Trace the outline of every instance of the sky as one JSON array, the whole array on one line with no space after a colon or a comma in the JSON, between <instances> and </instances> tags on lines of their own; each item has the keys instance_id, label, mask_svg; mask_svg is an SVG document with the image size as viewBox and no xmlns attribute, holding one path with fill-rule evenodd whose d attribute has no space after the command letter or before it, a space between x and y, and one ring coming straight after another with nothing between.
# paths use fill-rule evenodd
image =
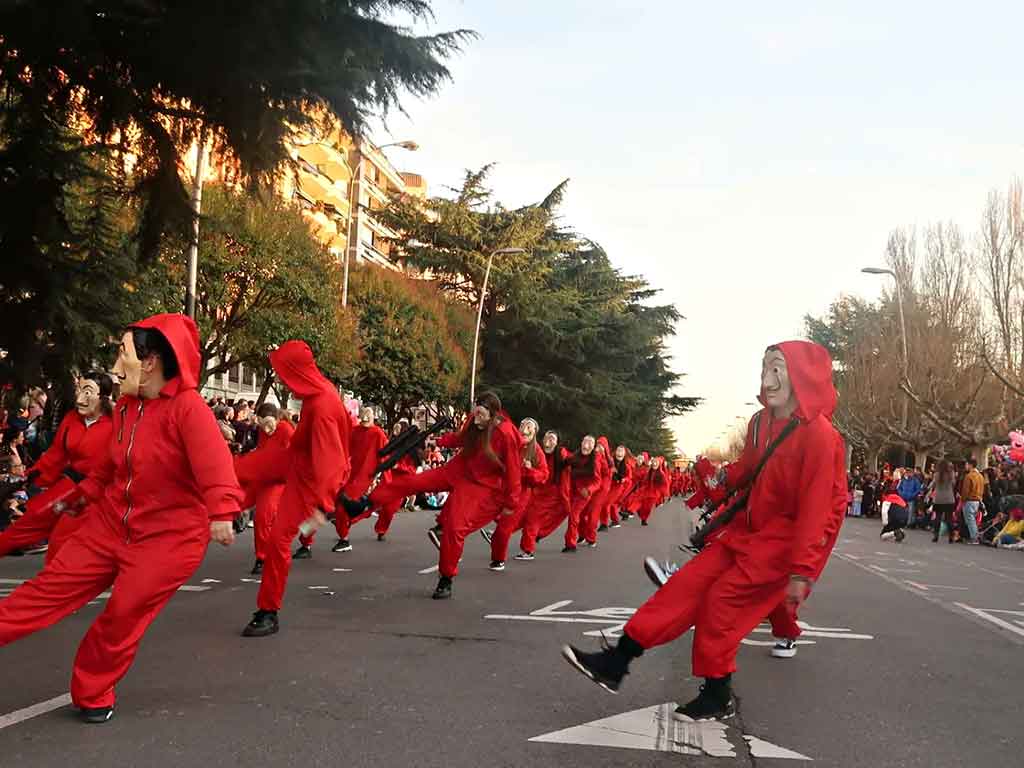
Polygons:
<instances>
[{"instance_id":1,"label":"sky","mask_svg":"<svg viewBox=\"0 0 1024 768\"><path fill-rule=\"evenodd\" d=\"M951 220L973 235L987 197L1024 173L1024 57L1020 56L1024 2L848 2L800 3L577 0L434 0L434 31L469 28L481 35L449 64L454 79L429 100L404 98L405 115L393 113L372 134L377 143L414 138L420 151L387 150L395 166L426 175L432 195L459 184L465 170L497 163L490 181L497 199L510 206L538 201L564 178L571 180L561 212L564 224L604 246L616 268L643 276L685 316L668 346L673 368L684 375L679 393L705 398L696 410L670 421L680 450L692 457L754 412L763 349L771 343L803 336L804 314L822 314L841 292L875 298L886 287L883 278L860 274L860 267L881 264L889 231Z\"/></svg>"}]
</instances>

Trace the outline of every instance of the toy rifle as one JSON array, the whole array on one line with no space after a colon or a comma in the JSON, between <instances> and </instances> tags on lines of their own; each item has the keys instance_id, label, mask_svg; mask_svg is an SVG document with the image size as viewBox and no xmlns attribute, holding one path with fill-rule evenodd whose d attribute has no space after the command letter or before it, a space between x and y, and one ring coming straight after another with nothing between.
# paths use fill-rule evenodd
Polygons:
<instances>
[{"instance_id":1,"label":"toy rifle","mask_svg":"<svg viewBox=\"0 0 1024 768\"><path fill-rule=\"evenodd\" d=\"M390 441L377 454L382 460L375 469L375 474L380 474L394 467L403 458L423 445L427 439L441 431L449 428L454 424L449 417L445 416L437 420L430 428L421 431L418 427L412 425Z\"/></svg>"},{"instance_id":2,"label":"toy rifle","mask_svg":"<svg viewBox=\"0 0 1024 768\"><path fill-rule=\"evenodd\" d=\"M698 552L704 547L709 537L729 524L740 510L745 508L749 500L751 490L762 469L777 448L796 428L799 424L798 419L794 418L788 422L780 433L768 446L752 472L749 480L744 486L733 491L725 501L728 505L721 513L711 519L704 525L696 530L690 538L690 545L681 545L680 549ZM702 520L708 513L707 511L702 516Z\"/></svg>"}]
</instances>

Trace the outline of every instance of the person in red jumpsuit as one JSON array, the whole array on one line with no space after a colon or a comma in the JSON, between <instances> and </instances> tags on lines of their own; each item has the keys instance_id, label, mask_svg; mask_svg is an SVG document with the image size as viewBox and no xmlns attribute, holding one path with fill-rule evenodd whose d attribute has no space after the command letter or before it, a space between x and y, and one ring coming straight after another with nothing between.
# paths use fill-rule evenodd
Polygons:
<instances>
[{"instance_id":1,"label":"person in red jumpsuit","mask_svg":"<svg viewBox=\"0 0 1024 768\"><path fill-rule=\"evenodd\" d=\"M287 477L275 520L266 545L263 573L257 600L257 610L243 632L245 637L262 637L276 633L279 628L278 613L282 604L291 563L291 544L302 526L308 526L307 533L326 523L326 514L335 509L336 499L350 472L348 448L350 440L351 418L343 406L337 390L318 370L311 350L305 342L294 340L284 343L270 354L270 362L278 377L303 404L299 424L290 442Z\"/></svg>"},{"instance_id":2,"label":"person in red jumpsuit","mask_svg":"<svg viewBox=\"0 0 1024 768\"><path fill-rule=\"evenodd\" d=\"M374 414L372 408L364 407L359 411L359 424L353 430L351 436L350 451L352 471L342 492L348 499L357 499L367 493L376 473L376 468L381 460L378 453L388 442L387 434L375 422ZM353 550L348 538L352 524L370 516L370 511L353 518L341 512L335 516L335 526L339 539L332 549L333 552L345 552ZM378 538L383 541L383 534L378 533Z\"/></svg>"},{"instance_id":3,"label":"person in red jumpsuit","mask_svg":"<svg viewBox=\"0 0 1024 768\"><path fill-rule=\"evenodd\" d=\"M620 517L623 521L637 515L644 499L643 493L650 470L649 463L649 456L646 451L636 458L632 478L632 487L625 493Z\"/></svg>"},{"instance_id":4,"label":"person in red jumpsuit","mask_svg":"<svg viewBox=\"0 0 1024 768\"><path fill-rule=\"evenodd\" d=\"M650 517L654 510L664 502L669 482L668 476L662 457L658 456L651 459L649 470L642 486L639 490L640 500L637 513L642 526L647 526Z\"/></svg>"},{"instance_id":5,"label":"person in red jumpsuit","mask_svg":"<svg viewBox=\"0 0 1024 768\"><path fill-rule=\"evenodd\" d=\"M41 573L0 602L0 646L60 621L108 589L111 597L82 640L74 662L70 697L86 722L101 723L112 718L115 702L114 686L129 669L146 629L179 587L189 579L201 563L211 538L226 546L234 540L232 521L240 510L242 495L233 471L231 457L211 411L197 391L200 362L199 337L195 322L177 313L153 316L132 326L121 339L114 375L120 380L121 396L114 409L112 434L105 457L78 486L89 507L80 528ZM64 513L73 513L80 503L72 503Z\"/></svg>"},{"instance_id":6,"label":"person in red jumpsuit","mask_svg":"<svg viewBox=\"0 0 1024 768\"><path fill-rule=\"evenodd\" d=\"M472 414L449 444L459 447L460 451L446 466L452 487L441 514L442 531L440 537L439 580L433 595L434 600L451 598L453 580L456 576L466 537L494 520L498 514L513 515L520 502L522 466L520 433L502 410L499 398L492 392L485 392L477 397Z\"/></svg>"},{"instance_id":7,"label":"person in red jumpsuit","mask_svg":"<svg viewBox=\"0 0 1024 768\"><path fill-rule=\"evenodd\" d=\"M569 516L570 473L566 468L572 454L565 448L558 444L558 434L553 431L547 431L544 436L541 445L547 470L545 481L533 488L527 505L520 545L520 553L515 556L515 560L526 561L534 560L537 543L555 531Z\"/></svg>"},{"instance_id":8,"label":"person in red jumpsuit","mask_svg":"<svg viewBox=\"0 0 1024 768\"><path fill-rule=\"evenodd\" d=\"M584 522L583 514L595 494L599 491L602 480L602 465L596 451L596 441L593 436L587 435L582 438L580 448L569 460L569 520L565 536L565 544L562 553L576 553L578 544L585 540L581 533L581 527ZM589 546L596 546L596 541Z\"/></svg>"},{"instance_id":9,"label":"person in red jumpsuit","mask_svg":"<svg viewBox=\"0 0 1024 768\"><path fill-rule=\"evenodd\" d=\"M570 664L607 690L617 691L632 661L644 651L669 642L695 626L692 651L693 675L706 678L698 696L675 712L683 720L722 719L735 714L731 684L739 642L784 599L793 613L804 599L817 572L832 506L835 438L830 418L836 402L831 359L823 346L795 340L767 348L763 359L761 397L766 407L756 418L760 426L754 441L754 418L748 427L746 446L739 460L727 468L725 482L736 489L753 481L746 508L715 534L710 544L681 568L629 620L617 645L592 654L566 645L562 654ZM789 430L755 478L751 477L766 446L785 430Z\"/></svg>"},{"instance_id":10,"label":"person in red jumpsuit","mask_svg":"<svg viewBox=\"0 0 1024 768\"><path fill-rule=\"evenodd\" d=\"M598 531L607 530L607 526L601 529L601 518L611 490L612 482L612 459L608 441L605 436L598 436L595 448L595 462L600 480L600 484L592 495L581 515L581 534L590 549L597 545Z\"/></svg>"},{"instance_id":11,"label":"person in red jumpsuit","mask_svg":"<svg viewBox=\"0 0 1024 768\"><path fill-rule=\"evenodd\" d=\"M254 536L255 562L251 574L258 575L262 573L269 540L287 478L289 462L289 445L295 428L288 422L279 418L279 408L272 403L262 403L257 410L259 431L256 448L248 453L234 456L236 475L245 494L244 509L254 508Z\"/></svg>"},{"instance_id":12,"label":"person in red jumpsuit","mask_svg":"<svg viewBox=\"0 0 1024 768\"><path fill-rule=\"evenodd\" d=\"M840 433L835 430L834 469L833 493L831 510L823 534L824 545L817 551L812 583L817 582L834 547L846 515L848 488L846 466L846 445ZM797 611L783 600L769 615L768 619L776 642L771 651L772 656L778 658L790 658L795 656L797 647L796 642L802 631L798 623Z\"/></svg>"},{"instance_id":13,"label":"person in red jumpsuit","mask_svg":"<svg viewBox=\"0 0 1024 768\"><path fill-rule=\"evenodd\" d=\"M513 534L525 527L526 511L530 504L534 490L544 485L548 478L548 465L543 451L537 441L538 424L534 419L526 418L520 424L523 445L520 450L522 465L521 475L522 493L513 514L500 516L491 540L491 558L490 569L496 571L504 570L510 540Z\"/></svg>"},{"instance_id":14,"label":"person in red jumpsuit","mask_svg":"<svg viewBox=\"0 0 1024 768\"><path fill-rule=\"evenodd\" d=\"M84 515L55 514L53 508L55 501L75 492L75 486L105 459L112 431L112 410L110 399L113 389L112 378L104 373L92 371L80 377L75 384L76 399L75 409L64 416L50 446L29 471L29 481L45 490L30 498L25 514L0 534L0 557L43 541L49 541L44 563L49 563L58 553L65 542L71 538L84 521Z\"/></svg>"},{"instance_id":15,"label":"person in red jumpsuit","mask_svg":"<svg viewBox=\"0 0 1024 768\"><path fill-rule=\"evenodd\" d=\"M613 456L612 477L612 485L606 505L605 518L601 521L612 528L620 527L620 508L625 497L631 488L635 462L626 445L618 445Z\"/></svg>"}]
</instances>

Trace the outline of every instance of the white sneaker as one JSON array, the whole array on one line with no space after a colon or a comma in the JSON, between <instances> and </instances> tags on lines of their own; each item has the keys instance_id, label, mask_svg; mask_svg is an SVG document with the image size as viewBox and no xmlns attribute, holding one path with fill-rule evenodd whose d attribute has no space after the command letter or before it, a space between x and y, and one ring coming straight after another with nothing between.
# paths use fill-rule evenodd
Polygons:
<instances>
[{"instance_id":1,"label":"white sneaker","mask_svg":"<svg viewBox=\"0 0 1024 768\"><path fill-rule=\"evenodd\" d=\"M777 640L771 651L771 656L777 658L791 658L795 657L797 650L796 641L791 639Z\"/></svg>"},{"instance_id":2,"label":"white sneaker","mask_svg":"<svg viewBox=\"0 0 1024 768\"><path fill-rule=\"evenodd\" d=\"M518 561L531 561L535 559L534 554L527 552L521 552L513 557Z\"/></svg>"}]
</instances>

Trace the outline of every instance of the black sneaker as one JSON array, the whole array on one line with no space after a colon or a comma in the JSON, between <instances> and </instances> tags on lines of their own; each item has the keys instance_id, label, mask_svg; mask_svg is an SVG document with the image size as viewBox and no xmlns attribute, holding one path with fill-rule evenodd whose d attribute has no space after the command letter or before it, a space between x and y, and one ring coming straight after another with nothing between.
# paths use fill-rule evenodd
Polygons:
<instances>
[{"instance_id":1,"label":"black sneaker","mask_svg":"<svg viewBox=\"0 0 1024 768\"><path fill-rule=\"evenodd\" d=\"M112 719L114 712L114 707L85 708L81 708L79 714L82 721L88 724L102 724L107 722Z\"/></svg>"},{"instance_id":2,"label":"black sneaker","mask_svg":"<svg viewBox=\"0 0 1024 768\"><path fill-rule=\"evenodd\" d=\"M304 559L312 559L312 552L309 546L300 546L293 554L293 560Z\"/></svg>"},{"instance_id":3,"label":"black sneaker","mask_svg":"<svg viewBox=\"0 0 1024 768\"><path fill-rule=\"evenodd\" d=\"M492 571L505 571L505 561L491 561L489 568Z\"/></svg>"},{"instance_id":4,"label":"black sneaker","mask_svg":"<svg viewBox=\"0 0 1024 768\"><path fill-rule=\"evenodd\" d=\"M596 548L598 545L596 540L592 542L586 542L586 546L591 549Z\"/></svg>"},{"instance_id":5,"label":"black sneaker","mask_svg":"<svg viewBox=\"0 0 1024 768\"><path fill-rule=\"evenodd\" d=\"M623 679L628 672L629 658L614 648L603 642L602 650L595 653L587 653L569 645L562 646L562 656L571 665L594 682L611 693L617 693Z\"/></svg>"},{"instance_id":6,"label":"black sneaker","mask_svg":"<svg viewBox=\"0 0 1024 768\"><path fill-rule=\"evenodd\" d=\"M263 571L264 565L264 561L257 558L251 571L251 575L261 575Z\"/></svg>"},{"instance_id":7,"label":"black sneaker","mask_svg":"<svg viewBox=\"0 0 1024 768\"><path fill-rule=\"evenodd\" d=\"M735 716L735 706L731 694L730 677L724 678L708 678L705 684L700 686L699 693L697 697L684 706L679 706L675 711L676 719L694 722L704 720L724 720Z\"/></svg>"},{"instance_id":8,"label":"black sneaker","mask_svg":"<svg viewBox=\"0 0 1024 768\"><path fill-rule=\"evenodd\" d=\"M370 507L369 497L365 495L355 500L350 499L340 494L338 499L349 518L355 518L364 514Z\"/></svg>"},{"instance_id":9,"label":"black sneaker","mask_svg":"<svg viewBox=\"0 0 1024 768\"><path fill-rule=\"evenodd\" d=\"M771 651L771 656L775 658L794 658L797 652L797 645L795 639L778 639Z\"/></svg>"},{"instance_id":10,"label":"black sneaker","mask_svg":"<svg viewBox=\"0 0 1024 768\"><path fill-rule=\"evenodd\" d=\"M279 629L278 617L276 611L270 611L258 610L253 614L253 618L243 631L242 637L262 637L277 633Z\"/></svg>"},{"instance_id":11,"label":"black sneaker","mask_svg":"<svg viewBox=\"0 0 1024 768\"><path fill-rule=\"evenodd\" d=\"M523 551L513 557L518 561L531 561L535 559L535 555L532 553Z\"/></svg>"},{"instance_id":12,"label":"black sneaker","mask_svg":"<svg viewBox=\"0 0 1024 768\"><path fill-rule=\"evenodd\" d=\"M610 526L610 528L617 528L621 527L621 523L619 522L612 522Z\"/></svg>"},{"instance_id":13,"label":"black sneaker","mask_svg":"<svg viewBox=\"0 0 1024 768\"><path fill-rule=\"evenodd\" d=\"M452 579L445 576L441 576L433 594L431 598L435 600L448 599L452 597Z\"/></svg>"},{"instance_id":14,"label":"black sneaker","mask_svg":"<svg viewBox=\"0 0 1024 768\"><path fill-rule=\"evenodd\" d=\"M332 547L332 552L347 552L352 550L352 546L347 539L339 539L337 543Z\"/></svg>"},{"instance_id":15,"label":"black sneaker","mask_svg":"<svg viewBox=\"0 0 1024 768\"><path fill-rule=\"evenodd\" d=\"M382 533L378 533L377 536L377 540L378 542L382 542L386 540L386 535Z\"/></svg>"},{"instance_id":16,"label":"black sneaker","mask_svg":"<svg viewBox=\"0 0 1024 768\"><path fill-rule=\"evenodd\" d=\"M492 541L493 535L492 531L486 528L479 529L481 535L489 545Z\"/></svg>"},{"instance_id":17,"label":"black sneaker","mask_svg":"<svg viewBox=\"0 0 1024 768\"><path fill-rule=\"evenodd\" d=\"M441 549L441 544L438 527L437 526L428 530L427 534L429 539L434 546L440 551Z\"/></svg>"},{"instance_id":18,"label":"black sneaker","mask_svg":"<svg viewBox=\"0 0 1024 768\"><path fill-rule=\"evenodd\" d=\"M608 525L604 524L600 524L598 528L598 532L603 532L608 530Z\"/></svg>"},{"instance_id":19,"label":"black sneaker","mask_svg":"<svg viewBox=\"0 0 1024 768\"><path fill-rule=\"evenodd\" d=\"M561 550L562 552L563 553L575 553L578 549L574 546L566 546Z\"/></svg>"},{"instance_id":20,"label":"black sneaker","mask_svg":"<svg viewBox=\"0 0 1024 768\"><path fill-rule=\"evenodd\" d=\"M641 523L642 526L648 526L648 521L644 520L642 520Z\"/></svg>"},{"instance_id":21,"label":"black sneaker","mask_svg":"<svg viewBox=\"0 0 1024 768\"><path fill-rule=\"evenodd\" d=\"M902 542L905 538L905 532L901 529L897 529L894 535L897 542Z\"/></svg>"},{"instance_id":22,"label":"black sneaker","mask_svg":"<svg viewBox=\"0 0 1024 768\"><path fill-rule=\"evenodd\" d=\"M586 540L584 536L580 535L577 540L576 543L577 546L585 542Z\"/></svg>"}]
</instances>

